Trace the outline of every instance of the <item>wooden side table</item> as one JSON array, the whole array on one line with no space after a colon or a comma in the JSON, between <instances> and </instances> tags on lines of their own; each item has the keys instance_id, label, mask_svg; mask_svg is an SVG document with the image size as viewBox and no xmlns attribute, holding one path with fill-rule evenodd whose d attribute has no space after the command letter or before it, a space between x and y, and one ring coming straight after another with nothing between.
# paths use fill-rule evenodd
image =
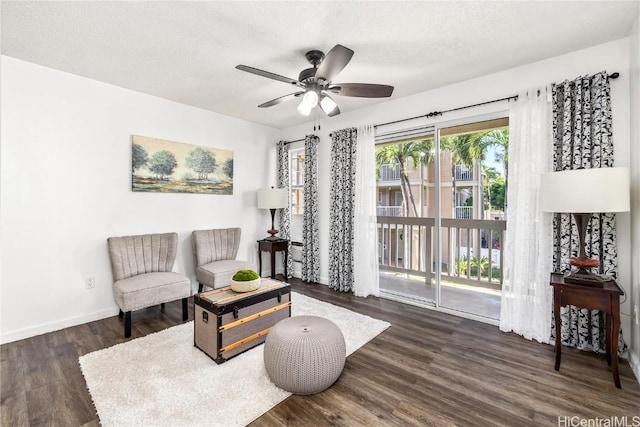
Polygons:
<instances>
[{"instance_id":1,"label":"wooden side table","mask_svg":"<svg viewBox=\"0 0 640 427\"><path fill-rule=\"evenodd\" d=\"M555 350L555 370L559 370L561 359L561 329L560 306L573 305L580 308L600 310L606 314L606 358L609 366L611 366L615 386L621 389L618 367L618 347L620 324L620 296L624 294L623 290L614 282L605 283L602 288L583 285L564 283L564 275L560 273L552 273L550 283L554 290L554 314L556 335Z\"/></svg>"},{"instance_id":2,"label":"wooden side table","mask_svg":"<svg viewBox=\"0 0 640 427\"><path fill-rule=\"evenodd\" d=\"M263 251L270 252L271 256L271 278L275 280L275 266L276 252L280 251L284 251L284 276L286 282L288 277L287 272L288 244L290 242L286 239L267 239L257 240L258 246L259 274L261 277L262 267L262 258L261 254Z\"/></svg>"}]
</instances>

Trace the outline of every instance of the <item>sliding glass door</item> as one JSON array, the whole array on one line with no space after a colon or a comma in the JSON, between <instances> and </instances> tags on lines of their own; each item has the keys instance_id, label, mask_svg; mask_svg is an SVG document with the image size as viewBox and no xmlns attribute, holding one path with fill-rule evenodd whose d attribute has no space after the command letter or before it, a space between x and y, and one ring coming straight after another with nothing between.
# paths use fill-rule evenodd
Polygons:
<instances>
[{"instance_id":1,"label":"sliding glass door","mask_svg":"<svg viewBox=\"0 0 640 427\"><path fill-rule=\"evenodd\" d=\"M508 131L506 119L439 128L435 126L411 129L412 135L393 133L377 137L376 159L378 172L378 232L381 294L385 297L457 311L470 315L495 320L499 319L502 278L502 250L505 228L504 216L506 187Z\"/></svg>"},{"instance_id":2,"label":"sliding glass door","mask_svg":"<svg viewBox=\"0 0 640 427\"><path fill-rule=\"evenodd\" d=\"M441 261L439 306L477 316L497 320L500 313L500 298L503 274L503 260L502 251L505 228L505 206L508 136L508 121L501 119L439 129L440 167L439 175L440 201L440 249Z\"/></svg>"},{"instance_id":3,"label":"sliding glass door","mask_svg":"<svg viewBox=\"0 0 640 427\"><path fill-rule=\"evenodd\" d=\"M435 147L434 142L434 128L430 126L409 129L387 135L377 135L376 158L378 174L378 230L380 277L380 288L384 297L412 301L416 303L435 305L437 296L436 283L432 264L434 217L428 217L429 197L433 197L425 184L430 181L428 176L435 177L434 166Z\"/></svg>"}]
</instances>

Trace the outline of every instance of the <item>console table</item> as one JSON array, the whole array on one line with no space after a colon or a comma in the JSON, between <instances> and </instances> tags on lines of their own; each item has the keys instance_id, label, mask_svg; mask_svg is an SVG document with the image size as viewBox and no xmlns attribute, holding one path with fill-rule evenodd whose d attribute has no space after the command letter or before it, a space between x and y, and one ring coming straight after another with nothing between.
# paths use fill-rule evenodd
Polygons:
<instances>
[{"instance_id":1,"label":"console table","mask_svg":"<svg viewBox=\"0 0 640 427\"><path fill-rule=\"evenodd\" d=\"M276 272L275 262L276 256L276 252L280 251L284 251L284 277L286 282L288 277L287 272L288 244L290 242L286 239L271 239L268 238L257 241L258 245L259 274L261 277L262 269L262 257L261 255L263 251L270 252L271 268L271 278L274 279Z\"/></svg>"},{"instance_id":2,"label":"console table","mask_svg":"<svg viewBox=\"0 0 640 427\"><path fill-rule=\"evenodd\" d=\"M618 367L618 347L620 324L620 304L619 299L624 293L616 282L605 283L603 287L597 287L575 284L564 283L564 275L560 273L552 273L550 283L554 291L554 314L556 335L555 350L555 370L559 370L561 359L561 329L560 306L571 305L582 308L599 310L606 314L606 358L609 366L611 366L615 386L621 389Z\"/></svg>"}]
</instances>

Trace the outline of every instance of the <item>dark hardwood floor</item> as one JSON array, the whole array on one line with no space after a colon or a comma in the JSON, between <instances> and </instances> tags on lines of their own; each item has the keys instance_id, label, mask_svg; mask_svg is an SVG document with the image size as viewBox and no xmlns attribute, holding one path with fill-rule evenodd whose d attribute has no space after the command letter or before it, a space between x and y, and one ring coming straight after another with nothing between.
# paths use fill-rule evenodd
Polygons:
<instances>
[{"instance_id":1,"label":"dark hardwood floor","mask_svg":"<svg viewBox=\"0 0 640 427\"><path fill-rule=\"evenodd\" d=\"M334 292L322 285L309 285L292 280L292 290L391 322L391 327L350 356L340 379L328 390L312 396L291 396L255 421L250 426L451 426L559 426L559 417L578 417L573 420L627 416L629 426L640 413L640 387L626 361L621 361L620 374L622 389L616 389L604 356L564 348L560 372L554 371L554 350L552 346L528 341L516 335L501 333L497 327L391 301L369 297L365 299ZM124 342L122 320L114 317L77 326L1 346L1 391L0 426L98 426L99 422L78 363L78 356ZM158 307L135 312L132 325L132 339L181 323L181 302L166 304L164 312ZM203 410L203 425L207 425L206 410Z\"/></svg>"}]
</instances>

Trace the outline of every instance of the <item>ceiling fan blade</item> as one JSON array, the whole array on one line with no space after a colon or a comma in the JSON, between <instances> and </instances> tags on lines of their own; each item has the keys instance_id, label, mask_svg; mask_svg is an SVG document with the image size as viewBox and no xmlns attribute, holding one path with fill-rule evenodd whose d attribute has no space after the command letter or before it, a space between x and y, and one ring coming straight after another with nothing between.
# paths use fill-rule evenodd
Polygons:
<instances>
[{"instance_id":1,"label":"ceiling fan blade","mask_svg":"<svg viewBox=\"0 0 640 427\"><path fill-rule=\"evenodd\" d=\"M336 84L333 86L326 89L338 95L354 97L375 98L389 97L392 95L394 88L393 86L374 84L355 83L347 83L343 84Z\"/></svg>"},{"instance_id":2,"label":"ceiling fan blade","mask_svg":"<svg viewBox=\"0 0 640 427\"><path fill-rule=\"evenodd\" d=\"M322 110L327 116L332 117L340 114L340 111L337 105L333 99L324 93L321 97L319 105Z\"/></svg>"},{"instance_id":3,"label":"ceiling fan blade","mask_svg":"<svg viewBox=\"0 0 640 427\"><path fill-rule=\"evenodd\" d=\"M269 101L262 104L257 107L259 108L265 108L270 107L276 105L280 103L299 96L304 93L304 91L300 91L300 92L293 93L282 96Z\"/></svg>"},{"instance_id":4,"label":"ceiling fan blade","mask_svg":"<svg viewBox=\"0 0 640 427\"><path fill-rule=\"evenodd\" d=\"M296 80L276 74L255 68L244 65L237 65L236 69L258 75L264 77L298 86L304 87L304 84Z\"/></svg>"},{"instance_id":5,"label":"ceiling fan blade","mask_svg":"<svg viewBox=\"0 0 640 427\"><path fill-rule=\"evenodd\" d=\"M344 69L351 59L355 51L338 44L328 52L318 68L315 75L316 79L323 79L326 81L331 81L338 73Z\"/></svg>"}]
</instances>

